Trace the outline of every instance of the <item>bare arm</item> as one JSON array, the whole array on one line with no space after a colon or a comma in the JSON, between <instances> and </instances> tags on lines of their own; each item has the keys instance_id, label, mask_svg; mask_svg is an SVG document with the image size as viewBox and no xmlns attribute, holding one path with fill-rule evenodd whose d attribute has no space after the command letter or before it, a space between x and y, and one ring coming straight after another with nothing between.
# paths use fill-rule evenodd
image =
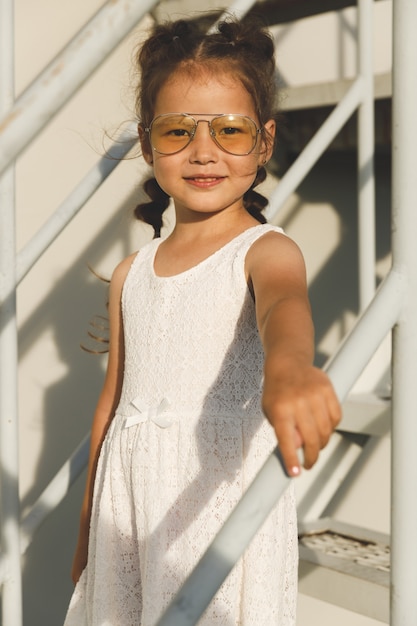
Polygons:
<instances>
[{"instance_id":1,"label":"bare arm","mask_svg":"<svg viewBox=\"0 0 417 626\"><path fill-rule=\"evenodd\" d=\"M88 550L88 540L94 484L100 449L118 404L121 392L124 360L124 344L121 314L121 298L122 288L133 257L128 257L116 268L110 284L109 301L109 316L110 330L108 364L104 384L98 400L92 424L90 450L86 486L81 510L78 540L73 563L72 572L73 582L77 582L87 562Z\"/></svg>"},{"instance_id":2,"label":"bare arm","mask_svg":"<svg viewBox=\"0 0 417 626\"><path fill-rule=\"evenodd\" d=\"M341 418L341 410L330 381L323 371L313 366L314 350L314 332L307 292L304 260L296 244L288 238L277 233L269 233L256 242L247 254L246 267L248 276L254 291L258 326L265 353L264 372L263 410L274 428L288 473L294 477L300 470L296 449L303 445L305 467L309 468L316 462L319 452L327 443L331 434Z\"/></svg>"}]
</instances>

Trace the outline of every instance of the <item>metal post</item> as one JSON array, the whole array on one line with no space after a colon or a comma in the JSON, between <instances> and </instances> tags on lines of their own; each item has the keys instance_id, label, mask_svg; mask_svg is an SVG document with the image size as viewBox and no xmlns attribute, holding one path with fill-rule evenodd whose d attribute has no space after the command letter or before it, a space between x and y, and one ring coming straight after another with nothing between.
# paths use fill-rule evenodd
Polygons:
<instances>
[{"instance_id":1,"label":"metal post","mask_svg":"<svg viewBox=\"0 0 417 626\"><path fill-rule=\"evenodd\" d=\"M3 624L10 626L20 626L22 622L22 605L19 524L20 510L18 480L18 422L17 399L17 345L16 302L15 291L9 287L15 283L15 225L14 202L14 169L11 165L0 180L0 295L8 294L0 309L0 428L1 496L1 549L5 559L2 605ZM0 116L12 108L14 97L14 19L13 0L1 0L0 5Z\"/></svg>"},{"instance_id":2,"label":"metal post","mask_svg":"<svg viewBox=\"0 0 417 626\"><path fill-rule=\"evenodd\" d=\"M393 388L392 459L392 495L391 518L392 545L391 566L391 626L415 626L417 622L417 595L416 591L417 571L417 457L416 453L417 437L417 397L416 388L417 366L417 200L416 151L417 139L417 2L413 0L394 0L393 5L393 168L392 213L393 261L398 270L404 272L408 285L408 291L402 314L394 331L393 354Z\"/></svg>"},{"instance_id":3,"label":"metal post","mask_svg":"<svg viewBox=\"0 0 417 626\"><path fill-rule=\"evenodd\" d=\"M358 110L358 198L359 248L359 301L360 311L364 309L373 297L375 289L375 194L374 171L374 104L373 81L373 0L358 0L358 71L363 80L363 98Z\"/></svg>"},{"instance_id":4,"label":"metal post","mask_svg":"<svg viewBox=\"0 0 417 626\"><path fill-rule=\"evenodd\" d=\"M342 401L367 364L370 357L374 354L381 343L399 318L407 295L407 282L403 273L392 269L381 284L374 297L353 328L344 339L334 355L330 358L325 367L329 374L338 397Z\"/></svg>"}]
</instances>

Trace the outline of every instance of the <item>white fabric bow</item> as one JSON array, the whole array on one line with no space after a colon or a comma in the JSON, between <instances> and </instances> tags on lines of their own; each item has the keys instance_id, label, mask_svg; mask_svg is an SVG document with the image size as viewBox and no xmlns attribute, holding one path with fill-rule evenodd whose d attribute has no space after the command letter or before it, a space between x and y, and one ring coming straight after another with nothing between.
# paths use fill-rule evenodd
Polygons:
<instances>
[{"instance_id":1,"label":"white fabric bow","mask_svg":"<svg viewBox=\"0 0 417 626\"><path fill-rule=\"evenodd\" d=\"M146 405L139 396L129 403L137 412L126 417L124 428L128 428L134 425L148 421L151 421L161 428L168 428L173 423L167 418L161 414L169 408L169 403L167 399L163 398L158 405L150 406Z\"/></svg>"}]
</instances>

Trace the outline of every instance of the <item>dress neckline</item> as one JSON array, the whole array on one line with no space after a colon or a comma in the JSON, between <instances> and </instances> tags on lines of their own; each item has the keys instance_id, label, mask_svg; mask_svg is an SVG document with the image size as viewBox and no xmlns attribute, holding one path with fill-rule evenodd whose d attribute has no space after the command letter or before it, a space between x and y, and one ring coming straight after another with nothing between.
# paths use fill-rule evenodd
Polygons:
<instances>
[{"instance_id":1,"label":"dress neckline","mask_svg":"<svg viewBox=\"0 0 417 626\"><path fill-rule=\"evenodd\" d=\"M160 244L162 243L163 239L159 238L154 241L154 244L151 257L151 269L153 277L159 280L166 280L173 279L185 276L191 273L198 268L206 264L214 258L221 254L226 249L231 245L242 238L250 232L266 226L272 226L269 224L261 223L248 228L206 257L194 265L178 273L167 276L157 274L155 270L155 257Z\"/></svg>"}]
</instances>

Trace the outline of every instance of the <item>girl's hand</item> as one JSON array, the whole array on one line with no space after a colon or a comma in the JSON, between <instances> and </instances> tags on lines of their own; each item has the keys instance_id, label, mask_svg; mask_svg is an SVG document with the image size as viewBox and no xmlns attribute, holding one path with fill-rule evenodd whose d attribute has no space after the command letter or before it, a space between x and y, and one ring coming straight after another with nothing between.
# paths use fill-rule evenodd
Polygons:
<instances>
[{"instance_id":1,"label":"girl's hand","mask_svg":"<svg viewBox=\"0 0 417 626\"><path fill-rule=\"evenodd\" d=\"M300 464L297 454L297 448L303 447L304 453L304 466L307 470L312 467L317 460L320 450L325 447L331 435L341 418L341 408L330 381L323 371L312 366L298 365L296 363L288 364L286 368L281 365L270 368L273 374L269 374L269 364L265 363L265 379L263 397L263 409L266 416L274 428L285 465L290 476L296 476L301 472Z\"/></svg>"}]
</instances>

